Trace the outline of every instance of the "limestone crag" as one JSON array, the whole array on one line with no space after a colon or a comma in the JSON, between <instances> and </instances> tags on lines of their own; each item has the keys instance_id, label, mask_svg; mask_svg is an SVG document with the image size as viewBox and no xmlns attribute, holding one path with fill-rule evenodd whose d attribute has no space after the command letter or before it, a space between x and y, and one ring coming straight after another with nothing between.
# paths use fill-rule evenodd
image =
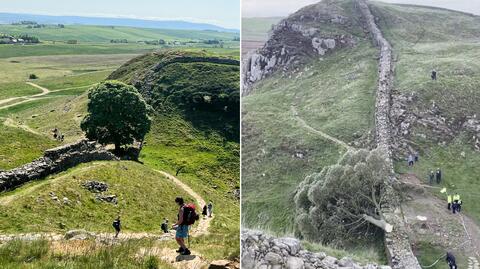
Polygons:
<instances>
[{"instance_id":1,"label":"limestone crag","mask_svg":"<svg viewBox=\"0 0 480 269\"><path fill-rule=\"evenodd\" d=\"M327 0L320 3L304 8L273 26L268 40L262 48L254 52L248 54L243 62L242 69L242 95L249 95L253 84L263 79L276 71L289 72L297 71L297 69L311 59L319 58L333 50L344 47L350 47L356 45L356 37L346 32L326 30L320 25L331 24L340 28L347 28L354 24L354 20L350 17L341 15L342 9L330 1Z\"/></svg>"},{"instance_id":2,"label":"limestone crag","mask_svg":"<svg viewBox=\"0 0 480 269\"><path fill-rule=\"evenodd\" d=\"M33 180L40 179L52 174L67 170L79 164L99 160L118 160L117 157L95 142L84 139L77 142L51 149L45 151L44 156L20 167L7 171L0 172L0 190L3 191L11 190L25 183Z\"/></svg>"},{"instance_id":3,"label":"limestone crag","mask_svg":"<svg viewBox=\"0 0 480 269\"><path fill-rule=\"evenodd\" d=\"M246 230L242 230L241 237L241 256L242 268L249 269L312 269L316 268L329 269L339 269L343 268L356 269L390 269L390 266L381 266L374 264L361 265L355 262L350 258L346 257L339 259L329 256L322 252L315 253L304 250L299 240L292 238L275 238L258 231Z\"/></svg>"}]
</instances>

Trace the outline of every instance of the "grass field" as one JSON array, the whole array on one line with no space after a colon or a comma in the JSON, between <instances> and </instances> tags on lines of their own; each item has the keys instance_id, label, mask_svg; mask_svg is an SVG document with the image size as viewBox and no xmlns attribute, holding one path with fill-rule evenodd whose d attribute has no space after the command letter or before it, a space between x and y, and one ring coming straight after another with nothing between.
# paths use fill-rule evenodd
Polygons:
<instances>
[{"instance_id":1,"label":"grass field","mask_svg":"<svg viewBox=\"0 0 480 269\"><path fill-rule=\"evenodd\" d=\"M322 60L314 60L303 70L288 77L273 76L257 84L252 94L243 98L242 171L242 225L251 228L261 228L277 235L291 235L293 231L294 206L293 196L297 186L307 175L320 171L324 166L334 164L347 149L307 129L298 122L296 115L313 128L348 143L369 132L373 125L374 98L376 78L375 50L366 40L353 49L336 51ZM377 246L377 241L365 242L365 252L359 255L379 262L383 262L383 249ZM296 108L297 115L292 111L292 106ZM353 247L347 251L355 251Z\"/></svg>"},{"instance_id":2,"label":"grass field","mask_svg":"<svg viewBox=\"0 0 480 269\"><path fill-rule=\"evenodd\" d=\"M49 25L44 28L27 28L23 25L0 25L0 33L5 33L13 35L26 34L37 37L41 40L54 41L59 41L76 40L80 42L95 42L100 43L104 42L108 43L112 40L117 39L125 39L133 43L140 41L149 41L162 39L166 41L182 41L205 40L216 40L231 41L239 34L226 32L208 31L182 30L158 29L141 28L117 26L70 25L66 25L64 29Z\"/></svg>"}]
</instances>

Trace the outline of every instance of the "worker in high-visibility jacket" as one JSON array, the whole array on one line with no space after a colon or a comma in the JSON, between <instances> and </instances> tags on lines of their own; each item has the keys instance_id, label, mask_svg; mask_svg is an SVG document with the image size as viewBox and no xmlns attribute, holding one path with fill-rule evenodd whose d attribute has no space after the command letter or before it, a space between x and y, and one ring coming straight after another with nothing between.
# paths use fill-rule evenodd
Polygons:
<instances>
[{"instance_id":1,"label":"worker in high-visibility jacket","mask_svg":"<svg viewBox=\"0 0 480 269\"><path fill-rule=\"evenodd\" d=\"M453 199L451 194L448 194L447 197L447 204L448 202L447 207L448 208L446 209L451 210L452 203Z\"/></svg>"},{"instance_id":2,"label":"worker in high-visibility jacket","mask_svg":"<svg viewBox=\"0 0 480 269\"><path fill-rule=\"evenodd\" d=\"M458 211L458 203L460 200L460 195L457 193L456 192L453 196L453 200L452 211L455 215L456 211Z\"/></svg>"}]
</instances>

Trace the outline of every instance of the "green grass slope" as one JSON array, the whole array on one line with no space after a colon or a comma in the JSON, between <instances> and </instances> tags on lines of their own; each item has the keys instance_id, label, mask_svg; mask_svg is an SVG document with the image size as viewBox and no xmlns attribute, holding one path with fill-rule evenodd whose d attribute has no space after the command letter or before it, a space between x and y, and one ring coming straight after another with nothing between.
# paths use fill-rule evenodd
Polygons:
<instances>
[{"instance_id":1,"label":"green grass slope","mask_svg":"<svg viewBox=\"0 0 480 269\"><path fill-rule=\"evenodd\" d=\"M323 166L335 163L345 148L303 127L295 117L292 106L296 107L299 117L312 127L348 143L370 131L373 125L373 110L376 76L376 62L374 58L376 51L365 39L355 49L338 51L319 60L314 60L302 71L289 77L274 76L265 80L257 85L251 94L243 99L242 168L243 220L246 227L258 227L282 234L293 232L293 219L294 215L293 194L298 184L307 175L321 170Z\"/></svg>"},{"instance_id":2,"label":"green grass slope","mask_svg":"<svg viewBox=\"0 0 480 269\"><path fill-rule=\"evenodd\" d=\"M176 219L177 206L173 202L176 196L184 196L186 200L193 201L183 190L157 172L139 164L131 162L100 162L89 164L84 164L66 172L51 176L41 181L29 183L14 191L0 195L2 211L0 221L0 231L4 233L27 232L64 232L71 229L85 229L89 231L112 232L111 223L117 214L121 214L123 222L123 231L128 232L159 232L159 225L164 217L171 219ZM94 180L103 181L110 185L106 194L116 194L119 200L117 205L96 200L95 195L81 186L86 180ZM53 200L50 195L52 191L60 201ZM64 196L70 200L69 204L63 203Z\"/></svg>"},{"instance_id":3,"label":"green grass slope","mask_svg":"<svg viewBox=\"0 0 480 269\"><path fill-rule=\"evenodd\" d=\"M0 33L4 33L14 35L26 34L37 37L41 40L58 41L77 40L81 42L108 42L115 39L125 39L131 42L156 40L163 39L166 41L214 40L220 40L231 41L239 34L226 32L208 31L182 30L159 29L141 28L117 26L113 27L109 26L75 25L66 25L65 28L59 28L55 26L49 25L43 28L28 28L23 25L5 25L0 25Z\"/></svg>"},{"instance_id":4,"label":"green grass slope","mask_svg":"<svg viewBox=\"0 0 480 269\"><path fill-rule=\"evenodd\" d=\"M418 97L409 109L416 112L428 110L434 102L439 109L439 114L454 126L461 126L467 116L477 115L480 110L480 65L477 60L480 56L480 17L458 12L441 9L412 6L400 6L375 3L374 12L380 19L380 25L386 36L391 41L397 58L394 88L401 93L413 93ZM476 219L480 224L480 208L471 205L475 204L480 190L478 175L480 171L478 164L480 153L474 150L470 142L471 134L461 130L453 139L443 138L447 143L444 145L435 139L431 130L422 126L414 126L414 133L421 133L426 136L412 136L411 141L420 150L422 161L414 169L414 173L420 178L426 181L429 171L441 167L444 175L443 185L450 191L459 191L466 205L465 212ZM436 69L438 73L438 81L432 81L429 76L432 69ZM406 172L404 164L400 162L397 166L400 172ZM465 158L461 156L463 151Z\"/></svg>"}]
</instances>

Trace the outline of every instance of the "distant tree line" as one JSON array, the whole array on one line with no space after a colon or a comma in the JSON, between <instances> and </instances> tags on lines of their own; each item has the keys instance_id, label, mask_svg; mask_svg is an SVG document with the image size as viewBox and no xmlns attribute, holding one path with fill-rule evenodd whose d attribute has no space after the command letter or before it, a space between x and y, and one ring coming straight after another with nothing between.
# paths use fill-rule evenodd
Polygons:
<instances>
[{"instance_id":1,"label":"distant tree line","mask_svg":"<svg viewBox=\"0 0 480 269\"><path fill-rule=\"evenodd\" d=\"M37 37L28 35L29 34L23 34L15 36L11 35L4 34L0 34L0 44L13 44L18 43L29 44L33 44L40 43L39 39Z\"/></svg>"},{"instance_id":2,"label":"distant tree line","mask_svg":"<svg viewBox=\"0 0 480 269\"><path fill-rule=\"evenodd\" d=\"M128 43L128 40L126 39L114 39L110 40L110 43Z\"/></svg>"}]
</instances>

